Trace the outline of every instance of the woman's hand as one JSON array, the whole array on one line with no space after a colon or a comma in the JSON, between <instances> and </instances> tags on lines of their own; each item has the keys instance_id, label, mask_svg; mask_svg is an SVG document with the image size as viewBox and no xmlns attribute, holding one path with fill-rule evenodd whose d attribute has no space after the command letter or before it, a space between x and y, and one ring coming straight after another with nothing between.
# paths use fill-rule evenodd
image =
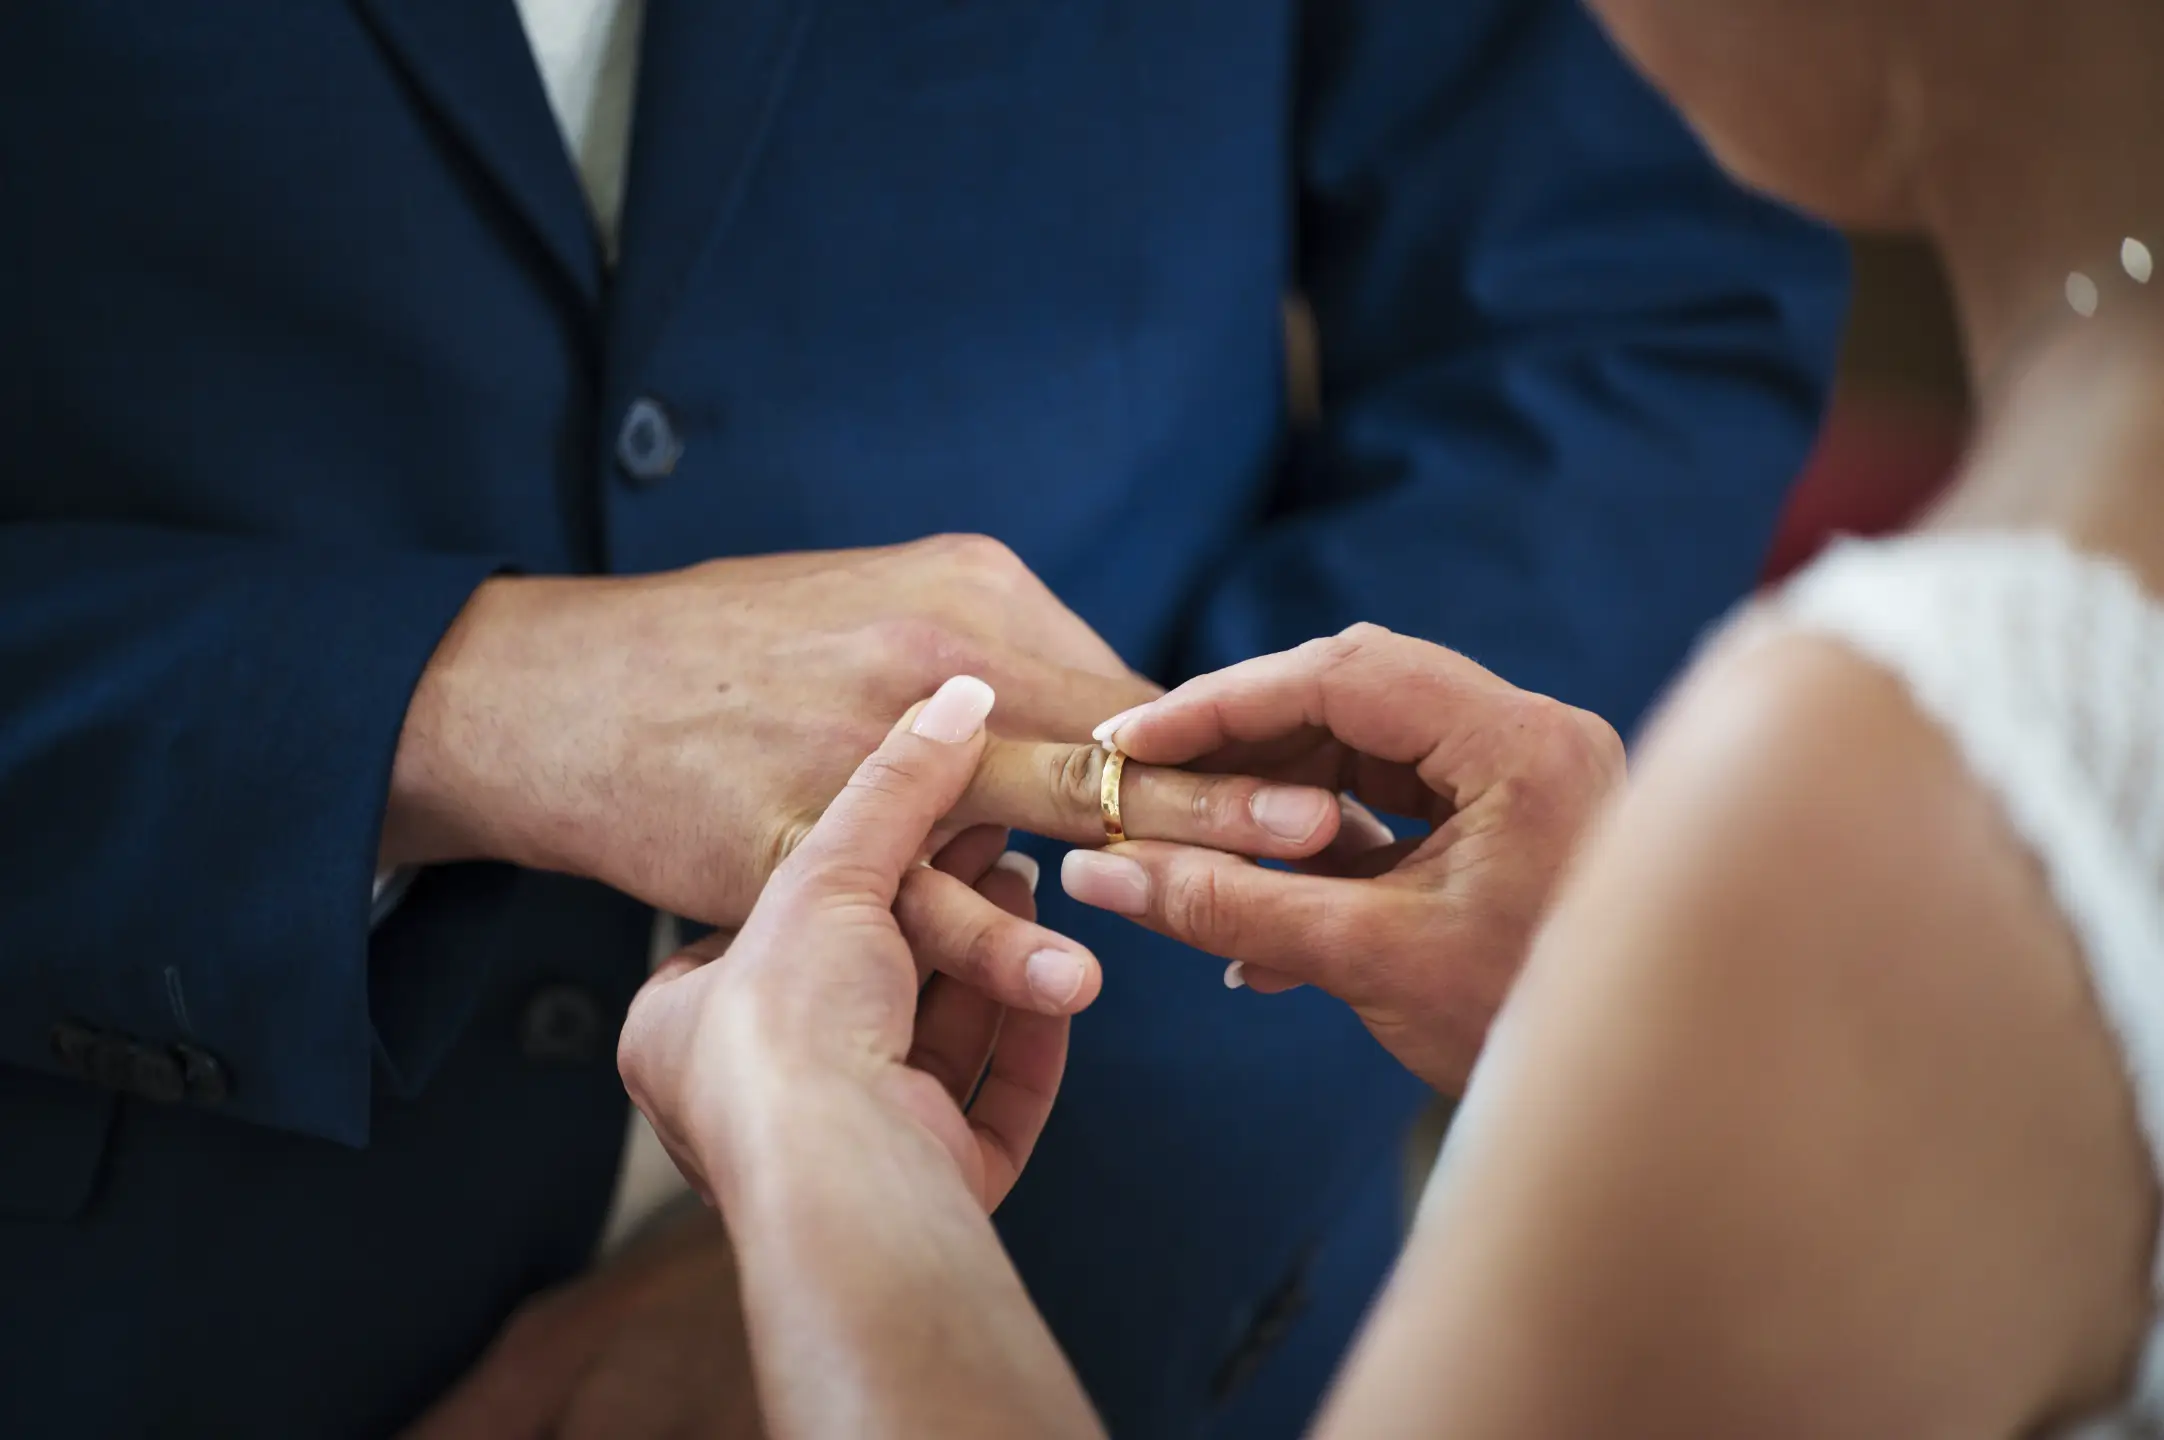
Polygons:
<instances>
[{"instance_id":1,"label":"woman's hand","mask_svg":"<svg viewBox=\"0 0 2164 1440\"><path fill-rule=\"evenodd\" d=\"M1524 958L1553 887L1590 819L1624 775L1624 751L1613 729L1594 715L1515 688L1450 650L1366 625L1194 680L1156 701L1116 717L1098 733L1137 762L1244 774L1338 790L1377 810L1427 820L1433 829L1423 838L1398 842L1382 824L1351 809L1332 846L1294 872L1265 869L1243 858L1187 846L1142 842L1068 855L1062 877L1068 894L1236 962L1227 980L1267 994L1309 982L1347 1002L1402 1063L1444 1092L1463 1087L1487 1030Z\"/></svg>"},{"instance_id":2,"label":"woman's hand","mask_svg":"<svg viewBox=\"0 0 2164 1440\"><path fill-rule=\"evenodd\" d=\"M1079 945L1032 923L1034 865L990 863L1004 832L973 831L946 848L936 866L918 864L930 836L967 790L982 754L993 693L982 681L953 679L898 725L774 876L739 935L713 937L665 963L635 998L622 1034L618 1060L628 1091L679 1165L711 1204L726 1199L744 1155L762 1145L821 1146L821 1117L846 1111L854 1122L870 1110L940 1146L985 1209L997 1206L1018 1177L1049 1113L1064 1068L1069 1016L1093 1000L1100 978L1094 958ZM951 957L960 975L928 976L919 956Z\"/></svg>"}]
</instances>

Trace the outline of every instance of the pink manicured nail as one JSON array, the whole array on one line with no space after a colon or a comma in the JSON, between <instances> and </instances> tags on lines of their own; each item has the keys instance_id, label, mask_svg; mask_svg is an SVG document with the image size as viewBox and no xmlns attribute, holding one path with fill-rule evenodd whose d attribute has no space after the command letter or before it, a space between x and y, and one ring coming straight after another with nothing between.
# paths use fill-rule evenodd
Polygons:
<instances>
[{"instance_id":1,"label":"pink manicured nail","mask_svg":"<svg viewBox=\"0 0 2164 1440\"><path fill-rule=\"evenodd\" d=\"M1234 961L1229 964L1223 976L1223 983L1228 990L1239 990L1247 988L1243 962Z\"/></svg>"},{"instance_id":2,"label":"pink manicured nail","mask_svg":"<svg viewBox=\"0 0 2164 1440\"><path fill-rule=\"evenodd\" d=\"M1080 991L1087 977L1087 965L1082 958L1070 952L1049 949L1033 953L1026 963L1026 976L1032 991L1055 1008L1062 1008L1069 1004Z\"/></svg>"},{"instance_id":3,"label":"pink manicured nail","mask_svg":"<svg viewBox=\"0 0 2164 1440\"><path fill-rule=\"evenodd\" d=\"M1118 732L1122 728L1141 712L1150 708L1149 703L1123 711L1100 724L1091 734L1100 745L1111 746Z\"/></svg>"},{"instance_id":4,"label":"pink manicured nail","mask_svg":"<svg viewBox=\"0 0 2164 1440\"><path fill-rule=\"evenodd\" d=\"M1341 823L1338 845L1363 850L1375 849L1396 843L1397 836L1375 813L1349 795L1341 795L1339 799Z\"/></svg>"},{"instance_id":5,"label":"pink manicured nail","mask_svg":"<svg viewBox=\"0 0 2164 1440\"><path fill-rule=\"evenodd\" d=\"M1140 865L1127 858L1098 852L1077 850L1068 852L1062 863L1062 884L1066 893L1078 902L1125 916L1139 916L1147 913L1149 896L1148 876Z\"/></svg>"},{"instance_id":6,"label":"pink manicured nail","mask_svg":"<svg viewBox=\"0 0 2164 1440\"><path fill-rule=\"evenodd\" d=\"M1337 808L1337 800L1327 792L1297 787L1269 786L1256 790L1249 802L1250 815L1262 829L1280 839L1294 843L1306 841L1324 825Z\"/></svg>"},{"instance_id":7,"label":"pink manicured nail","mask_svg":"<svg viewBox=\"0 0 2164 1440\"><path fill-rule=\"evenodd\" d=\"M1007 851L996 860L993 868L1010 872L1023 879L1032 894L1036 893L1039 884L1041 872L1039 863L1033 856L1017 851Z\"/></svg>"},{"instance_id":8,"label":"pink manicured nail","mask_svg":"<svg viewBox=\"0 0 2164 1440\"><path fill-rule=\"evenodd\" d=\"M970 741L980 732L995 703L994 691L984 681L970 676L957 676L944 683L918 714L912 726L914 735L940 743L954 745Z\"/></svg>"}]
</instances>

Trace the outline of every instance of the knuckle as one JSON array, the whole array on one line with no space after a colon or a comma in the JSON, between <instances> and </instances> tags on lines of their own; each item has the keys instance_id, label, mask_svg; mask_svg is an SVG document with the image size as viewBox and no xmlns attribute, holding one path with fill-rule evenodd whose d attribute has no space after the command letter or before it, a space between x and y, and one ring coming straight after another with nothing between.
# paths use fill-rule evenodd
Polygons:
<instances>
[{"instance_id":1,"label":"knuckle","mask_svg":"<svg viewBox=\"0 0 2164 1440\"><path fill-rule=\"evenodd\" d=\"M1251 779L1207 779L1194 784L1189 799L1190 818L1198 837L1219 838L1234 834L1243 834L1253 829L1251 801L1257 786Z\"/></svg>"},{"instance_id":2,"label":"knuckle","mask_svg":"<svg viewBox=\"0 0 2164 1440\"><path fill-rule=\"evenodd\" d=\"M1312 642L1320 668L1326 673L1340 669L1357 661L1367 642L1348 632Z\"/></svg>"},{"instance_id":3,"label":"knuckle","mask_svg":"<svg viewBox=\"0 0 2164 1440\"><path fill-rule=\"evenodd\" d=\"M1570 713L1573 723L1589 753L1589 762L1610 786L1619 782L1627 772L1627 749L1618 731L1602 717L1590 711L1573 708Z\"/></svg>"},{"instance_id":4,"label":"knuckle","mask_svg":"<svg viewBox=\"0 0 2164 1440\"><path fill-rule=\"evenodd\" d=\"M937 536L930 542L937 557L946 564L975 579L998 581L1011 580L1027 570L1012 548L992 536L978 533L956 533Z\"/></svg>"},{"instance_id":5,"label":"knuckle","mask_svg":"<svg viewBox=\"0 0 2164 1440\"><path fill-rule=\"evenodd\" d=\"M959 953L955 958L966 978L998 978L1003 949L999 925L986 920L972 924L963 938Z\"/></svg>"},{"instance_id":6,"label":"knuckle","mask_svg":"<svg viewBox=\"0 0 2164 1440\"><path fill-rule=\"evenodd\" d=\"M1176 935L1206 942L1207 947L1222 951L1237 948L1239 937L1238 910L1222 871L1212 866L1187 866L1174 871L1163 887L1162 915L1167 925Z\"/></svg>"},{"instance_id":7,"label":"knuckle","mask_svg":"<svg viewBox=\"0 0 2164 1440\"><path fill-rule=\"evenodd\" d=\"M977 664L978 649L951 624L923 613L882 618L868 626L865 637L875 666L900 670L915 683L932 676L942 680Z\"/></svg>"},{"instance_id":8,"label":"knuckle","mask_svg":"<svg viewBox=\"0 0 2164 1440\"><path fill-rule=\"evenodd\" d=\"M1623 771L1623 744L1611 726L1594 714L1556 701L1540 700L1530 723L1536 738L1532 753L1532 776L1560 802L1592 801L1602 797Z\"/></svg>"},{"instance_id":9,"label":"knuckle","mask_svg":"<svg viewBox=\"0 0 2164 1440\"><path fill-rule=\"evenodd\" d=\"M1524 858L1542 857L1542 874L1562 865L1622 775L1621 743L1603 722L1585 723L1571 706L1532 697L1509 721L1510 751L1498 757L1500 772L1491 792L1494 811L1505 829L1518 837Z\"/></svg>"},{"instance_id":10,"label":"knuckle","mask_svg":"<svg viewBox=\"0 0 2164 1440\"><path fill-rule=\"evenodd\" d=\"M1310 661L1326 660L1337 652L1343 642L1343 636L1326 636L1309 640L1295 647L1288 654Z\"/></svg>"},{"instance_id":11,"label":"knuckle","mask_svg":"<svg viewBox=\"0 0 2164 1440\"><path fill-rule=\"evenodd\" d=\"M1357 646L1371 646L1396 638L1395 632L1377 623L1362 621L1349 626L1333 638Z\"/></svg>"},{"instance_id":12,"label":"knuckle","mask_svg":"<svg viewBox=\"0 0 2164 1440\"><path fill-rule=\"evenodd\" d=\"M1063 812L1096 814L1100 808L1104 753L1100 747L1092 744L1070 747L1050 755L1048 786Z\"/></svg>"},{"instance_id":13,"label":"knuckle","mask_svg":"<svg viewBox=\"0 0 2164 1440\"><path fill-rule=\"evenodd\" d=\"M1335 635L1314 643L1319 647L1318 658L1325 673L1356 667L1374 658L1379 651L1402 642L1402 638L1382 626L1362 621Z\"/></svg>"}]
</instances>

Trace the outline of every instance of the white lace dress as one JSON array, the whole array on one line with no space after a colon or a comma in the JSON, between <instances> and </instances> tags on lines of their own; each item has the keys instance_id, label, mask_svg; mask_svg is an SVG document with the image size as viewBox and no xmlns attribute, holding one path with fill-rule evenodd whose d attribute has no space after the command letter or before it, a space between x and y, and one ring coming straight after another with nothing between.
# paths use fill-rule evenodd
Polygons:
<instances>
[{"instance_id":1,"label":"white lace dress","mask_svg":"<svg viewBox=\"0 0 2164 1440\"><path fill-rule=\"evenodd\" d=\"M2152 1153L2164 1162L2164 785L2164 611L2126 570L2039 534L1949 533L1841 544L1797 577L1754 618L1772 631L1816 633L1838 641L1902 679L1918 707L1940 726L2037 858L2086 955L2095 993L2117 1039ZM2164 1328L2153 1327L2135 1389L2120 1412L2077 1429L2083 1440L2164 1435ZM2164 1298L2164 1272L2151 1279Z\"/></svg>"}]
</instances>

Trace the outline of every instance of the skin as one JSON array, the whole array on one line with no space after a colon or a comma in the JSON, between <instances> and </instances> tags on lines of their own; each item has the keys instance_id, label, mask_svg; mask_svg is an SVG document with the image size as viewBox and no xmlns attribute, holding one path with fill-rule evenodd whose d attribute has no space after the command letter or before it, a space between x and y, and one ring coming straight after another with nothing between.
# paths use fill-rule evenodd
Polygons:
<instances>
[{"instance_id":1,"label":"skin","mask_svg":"<svg viewBox=\"0 0 2164 1440\"><path fill-rule=\"evenodd\" d=\"M1318 1433L1327 1437L1392 1434L1393 1417L1431 1416L1432 1433L1454 1435L2016 1436L2102 1406L2124 1389L2147 1322L2156 1197L2128 1090L2077 953L2030 858L1896 683L1825 642L1791 640L1725 658L1702 672L1644 752L1628 799L1572 880L1501 1023L1414 1239Z\"/></svg>"},{"instance_id":2,"label":"skin","mask_svg":"<svg viewBox=\"0 0 2164 1440\"><path fill-rule=\"evenodd\" d=\"M1086 736L1104 716L1157 693L1001 545L982 537L946 536L889 549L734 559L647 577L500 577L480 587L440 645L416 689L397 751L380 852L385 867L487 858L595 878L670 912L731 931L900 710L958 669L979 669L1002 686L996 729L968 789L923 839L939 866L912 876L900 915L913 949L955 992L983 998L971 1013L981 1027L1011 1008L1067 1017L1092 1004L1103 982L1096 956L1064 937L1006 926L1013 882L985 876L1011 827L1085 843L1103 838L1098 790L1104 755ZM742 1406L744 1368L708 1364L715 1331L690 1323L683 1291L731 1275L718 1228L676 1279L649 1274L633 1257L607 1264L548 1299L546 1325L523 1314L426 1424L435 1437L527 1433L531 1405L507 1419L492 1396L555 1396L536 1433L556 1433L575 1414L626 1440L679 1433L689 1417L727 1416ZM1122 787L1129 831L1295 859L1335 841L1341 810L1329 791L1137 767ZM621 1404L640 1368L678 1383L672 1403Z\"/></svg>"},{"instance_id":3,"label":"skin","mask_svg":"<svg viewBox=\"0 0 2164 1440\"><path fill-rule=\"evenodd\" d=\"M961 986L919 992L923 971L895 916L926 838L962 795L987 744L982 725L993 696L980 680L954 680L896 727L778 872L741 935L715 957L691 952L662 968L634 1002L618 1054L628 1089L700 1192L719 1201L737 1237L760 1399L774 1435L1062 1436L1098 1433L1087 1402L999 1248L987 1217L1018 1177L1049 1113L1065 1060L1068 1019L1014 1010L983 1026L984 997Z\"/></svg>"},{"instance_id":4,"label":"skin","mask_svg":"<svg viewBox=\"0 0 2164 1440\"><path fill-rule=\"evenodd\" d=\"M1573 877L1499 1029L1436 1192L1318 1433L1380 1436L1415 1415L1431 1433L1466 1435L2022 1436L2107 1408L2126 1391L2148 1324L2159 1197L2119 1059L2076 948L2029 855L1897 683L1842 648L1787 638L1709 656L1654 730L1626 801ZM2153 9L2127 3L1610 0L1600 7L1620 38L1745 178L1850 222L1922 228L1938 241L1957 289L1985 420L1978 452L1932 526L2052 528L2164 589L2164 510L2153 399L2164 365L2155 299L2105 272L2122 234L2154 234L2164 211L2126 161L2125 136L2155 133L2164 32ZM2108 310L2083 324L2057 298L2077 265L2104 277Z\"/></svg>"},{"instance_id":5,"label":"skin","mask_svg":"<svg viewBox=\"0 0 2164 1440\"><path fill-rule=\"evenodd\" d=\"M753 1384L733 1252L717 1215L698 1208L671 1213L600 1273L527 1302L508 1324L481 1364L406 1433L406 1440L455 1440L485 1436L505 1440L610 1440L614 1437L700 1436L708 1440L754 1440L765 1433ZM678 1342L683 1335L697 1335L696 1346Z\"/></svg>"},{"instance_id":6,"label":"skin","mask_svg":"<svg viewBox=\"0 0 2164 1440\"><path fill-rule=\"evenodd\" d=\"M1349 826L1332 849L1288 874L1221 851L1147 841L1067 855L1061 879L1069 894L1241 965L1245 984L1263 994L1311 983L1346 1001L1399 1061L1443 1093L1458 1094L1521 963L1562 862L1625 768L1621 741L1599 717L1517 689L1444 648L1365 625L1280 655L1264 657L1191 682L1157 703L1107 722L1106 732L1125 754L1149 763L1235 770L1346 791L1379 810L1425 820L1431 833L1402 843L1381 827Z\"/></svg>"},{"instance_id":7,"label":"skin","mask_svg":"<svg viewBox=\"0 0 2164 1440\"><path fill-rule=\"evenodd\" d=\"M1476 1075L1440 1183L1316 1433L1350 1440L1418 1433L1524 1440L1557 1435L2026 1436L2108 1406L2126 1388L2147 1327L2159 1200L2129 1092L2078 952L2031 859L1898 683L1825 641L1729 644L1703 665L1656 726L1626 802L1586 842ZM778 1080L762 1088L748 1073L658 1105L710 1150L707 1166L762 1177L758 1195L721 1199L745 1256L766 1253L773 1289L747 1295L751 1330L788 1329L788 1380L816 1376L847 1408L801 1412L777 1434L1016 1433L1025 1406L1072 1406L1072 1380L1042 1359L1049 1336L1011 1308L1014 1280L992 1236L961 1224L973 1194L955 1150L919 1149L831 1213L798 1210L799 1186L846 1192L870 1106L816 1099L834 1066L766 1057ZM1325 671L1331 732L1403 722L1401 672L1336 666ZM2132 402L2087 380L2079 345L2031 373L2022 394L2050 414ZM1263 934L1312 910L1312 876L1241 889L1239 934ZM1463 988L1461 955L1419 942L1400 973L1428 976L1445 1009ZM2089 424L2090 445L2059 458L2098 478L2126 438ZM2052 506L2110 514L2131 492L2100 480ZM1373 888L1379 921L1402 905L1403 875L1344 882ZM1430 896L1436 933L1451 924L1447 861ZM1418 643L1367 632L1361 644L1410 660ZM925 1228L941 1234L936 1276L915 1268ZM1983 501L1970 490L1939 521L1952 525ZM966 1392L941 1367L970 1356ZM1305 705L1306 681L1276 697Z\"/></svg>"},{"instance_id":8,"label":"skin","mask_svg":"<svg viewBox=\"0 0 2164 1440\"><path fill-rule=\"evenodd\" d=\"M766 1433L754 1383L738 1268L728 1232L710 1202L689 1212L672 1205L613 1260L520 1306L479 1363L408 1431L406 1440L653 1440L697 1435L707 1440L762 1440ZM894 916L915 957L954 954L994 967L1002 955L1036 953L1061 939L1035 926L1035 863L1005 850L1007 831L982 826L957 837L927 869L913 869L898 882ZM920 963L918 1008L926 1023L924 1042L912 1049L912 1062L963 1093L999 1036L1006 1011L965 978L931 974ZM733 935L719 932L681 955L667 973L676 974L725 951ZM953 905L952 891L966 882L990 907Z\"/></svg>"},{"instance_id":9,"label":"skin","mask_svg":"<svg viewBox=\"0 0 2164 1440\"><path fill-rule=\"evenodd\" d=\"M1098 1434L1096 1420L983 1218L1018 1177L1056 1092L1066 1019L1013 1010L987 1025L996 1001L942 975L918 998L929 963L912 936L911 890L929 873L910 866L994 743L977 734L956 747L930 744L899 728L774 878L734 943L698 946L662 969L634 1004L618 1054L627 1087L687 1176L722 1210L735 1245L766 1424L775 1436ZM1613 732L1587 715L1519 692L1438 647L1367 628L1175 695L1159 741L1167 752L1255 765L1276 778L1354 787L1386 807L1418 798L1449 833L1421 846L1398 846L1363 811L1304 875L1282 875L1288 923L1303 906L1315 940L1338 944L1337 968L1371 999L1370 1023L1442 1074L1462 1074L1525 947L1547 884L1621 762ZM1330 910L1458 923L1456 966L1411 963L1360 978L1361 926L1330 930ZM1299 702L1314 689L1282 678L1317 673L1398 698L1408 682L1449 700L1412 725L1367 702L1304 722ZM1264 948L1259 926L1253 958L1285 962L1284 984L1314 972L1290 950ZM1452 1017L1446 1033L1425 1035L1391 1008L1403 1004ZM1276 729L1252 752L1224 726ZM1019 933L985 942L1022 951L1042 940ZM1454 977L1446 988L1419 984L1421 971ZM1273 875L1240 861L1249 881Z\"/></svg>"},{"instance_id":10,"label":"skin","mask_svg":"<svg viewBox=\"0 0 2164 1440\"><path fill-rule=\"evenodd\" d=\"M959 669L981 670L1004 689L999 735L970 791L927 841L929 855L975 825L1000 825L1082 843L1102 838L1097 786L1102 757L1080 742L1103 716L1155 693L1003 547L981 537L942 537L885 550L733 559L648 577L504 577L484 584L455 622L420 680L398 747L380 857L386 866L491 858L600 880L671 913L723 928L741 925L759 891L899 711ZM1339 806L1327 792L1263 785L1246 777L1150 772L1128 776L1127 808L1133 832L1290 858L1316 853L1336 837ZM1076 947L1084 971L1036 999L1021 968L975 977L1007 999L1073 1014L1094 998L1101 977ZM948 898L958 909L980 904L958 889Z\"/></svg>"},{"instance_id":11,"label":"skin","mask_svg":"<svg viewBox=\"0 0 2164 1440\"><path fill-rule=\"evenodd\" d=\"M2035 859L1894 678L1825 640L1737 636L1707 655L1653 728L1626 799L1589 833L1537 857L1565 881L1476 1073L1443 1170L1317 1433L1335 1440L1404 1436L2007 1437L2047 1434L2124 1396L2151 1321L2159 1193L2118 1051ZM1614 32L1744 178L1843 220L1924 229L1953 275L1985 415L1976 453L1931 526L2051 528L2164 593L2164 318L2154 292L2110 275L2121 236L2164 237L2163 175L2128 139L2164 133L2164 10L2133 0L1604 0ZM1130 846L1123 907L1176 934L1214 935L1285 983L1307 979L1344 994L1409 1060L1449 1076L1496 963L1458 948L1469 814L1522 778L1568 775L1554 743L1513 749L1509 708L1406 705L1411 671L1453 696L1485 694L1464 663L1370 632L1191 691L1117 720L1111 731L1159 760L1290 768L1323 754L1316 779L1417 778L1451 838L1420 852L1341 845L1305 874L1277 874L1167 846ZM975 1231L966 1150L891 1144L858 1202L850 1155L878 1103L833 1099L835 1065L767 1054L773 1077L649 1094L714 1167L758 1181L721 1197L742 1250L773 1282L748 1289L752 1335L782 1334L768 1394L821 1377L826 1408L769 1406L779 1434L1036 1433L1022 1418L1084 1422L988 1231ZM2084 323L2059 298L2070 268L2100 277L2105 307ZM1339 942L1364 925L1405 941L1361 960ZM1584 794L1546 797L1533 814L1589 813ZM1085 860L1082 893L1116 872ZM798 1187L838 1208L797 1208Z\"/></svg>"}]
</instances>

